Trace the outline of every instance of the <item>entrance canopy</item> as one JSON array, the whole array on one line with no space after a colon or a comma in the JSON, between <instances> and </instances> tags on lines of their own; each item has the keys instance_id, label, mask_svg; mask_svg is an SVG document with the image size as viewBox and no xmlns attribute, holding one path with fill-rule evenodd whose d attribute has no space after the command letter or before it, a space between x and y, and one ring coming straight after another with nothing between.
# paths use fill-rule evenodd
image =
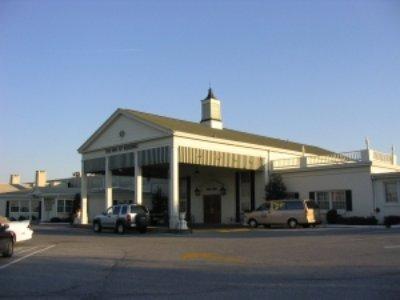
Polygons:
<instances>
[{"instance_id":1,"label":"entrance canopy","mask_svg":"<svg viewBox=\"0 0 400 300\"><path fill-rule=\"evenodd\" d=\"M263 168L263 160L261 157L257 157L226 152L216 151L196 148L186 147L179 147L179 162L181 163L198 165L220 167L230 168L234 169L253 170L257 170Z\"/></svg>"},{"instance_id":2,"label":"entrance canopy","mask_svg":"<svg viewBox=\"0 0 400 300\"><path fill-rule=\"evenodd\" d=\"M197 165L219 167L247 170L260 170L263 166L263 159L259 157L238 154L190 147L179 147L178 156L179 163ZM138 165L142 167L146 166L165 165L170 162L170 146L164 146L162 147L154 148L138 151L137 154L133 152L118 154L109 156L109 161L108 166L109 170L132 169L135 165L135 155L138 155ZM105 173L106 169L106 161L104 156L100 158L89 159L84 161L84 173Z\"/></svg>"}]
</instances>

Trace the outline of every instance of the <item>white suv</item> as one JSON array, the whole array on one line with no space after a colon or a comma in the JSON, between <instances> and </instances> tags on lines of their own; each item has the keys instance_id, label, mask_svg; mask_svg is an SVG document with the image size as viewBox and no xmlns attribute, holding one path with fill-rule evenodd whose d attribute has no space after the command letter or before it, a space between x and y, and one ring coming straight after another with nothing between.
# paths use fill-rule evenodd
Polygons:
<instances>
[{"instance_id":1,"label":"white suv","mask_svg":"<svg viewBox=\"0 0 400 300\"><path fill-rule=\"evenodd\" d=\"M105 212L101 214L96 216L93 221L93 230L96 232L101 232L103 228L107 228L114 229L118 233L123 234L126 230L131 228L135 228L141 233L146 233L149 220L149 210L145 207L141 205L133 204L121 204L119 205L115 205L111 207Z\"/></svg>"}]
</instances>

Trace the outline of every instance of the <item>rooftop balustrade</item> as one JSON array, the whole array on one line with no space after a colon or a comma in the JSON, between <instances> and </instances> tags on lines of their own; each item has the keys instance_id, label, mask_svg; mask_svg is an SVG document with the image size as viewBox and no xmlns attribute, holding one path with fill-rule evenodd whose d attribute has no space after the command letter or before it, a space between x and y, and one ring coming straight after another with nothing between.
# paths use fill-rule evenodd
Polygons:
<instances>
[{"instance_id":1,"label":"rooftop balustrade","mask_svg":"<svg viewBox=\"0 0 400 300\"><path fill-rule=\"evenodd\" d=\"M284 159L280 159L271 161L271 170L279 170L296 169L318 167L323 166L344 165L351 164L374 163L388 165L396 165L396 155L393 153L390 154L384 153L370 149L363 150L338 153L334 153L330 155L320 156L304 156Z\"/></svg>"}]
</instances>

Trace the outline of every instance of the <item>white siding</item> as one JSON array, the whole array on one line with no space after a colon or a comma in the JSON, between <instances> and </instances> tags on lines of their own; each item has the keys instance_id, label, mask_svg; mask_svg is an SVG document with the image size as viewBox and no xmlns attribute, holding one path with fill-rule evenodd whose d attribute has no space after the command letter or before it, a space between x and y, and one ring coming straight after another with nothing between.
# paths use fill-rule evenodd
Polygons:
<instances>
[{"instance_id":1,"label":"white siding","mask_svg":"<svg viewBox=\"0 0 400 300\"><path fill-rule=\"evenodd\" d=\"M129 143L156 138L160 137L165 136L165 133L124 116L121 115L114 120L114 121L100 136L95 139L85 151L85 152L89 152L95 150L116 145L124 144ZM125 132L125 134L122 138L120 135L121 130Z\"/></svg>"},{"instance_id":2,"label":"white siding","mask_svg":"<svg viewBox=\"0 0 400 300\"><path fill-rule=\"evenodd\" d=\"M298 172L283 173L282 177L287 187L288 191L295 192L299 192L301 198L309 198L309 192L314 191L350 190L352 191L352 202L353 210L345 213L347 216L369 216L374 215L372 183L369 167L362 167L358 168L343 168L319 170Z\"/></svg>"}]
</instances>

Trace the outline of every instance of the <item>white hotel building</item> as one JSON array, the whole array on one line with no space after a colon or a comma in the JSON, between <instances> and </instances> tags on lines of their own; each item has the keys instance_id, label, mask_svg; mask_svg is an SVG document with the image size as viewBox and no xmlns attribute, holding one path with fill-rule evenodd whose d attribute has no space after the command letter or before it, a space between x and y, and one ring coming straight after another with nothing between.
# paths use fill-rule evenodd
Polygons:
<instances>
[{"instance_id":1,"label":"white hotel building","mask_svg":"<svg viewBox=\"0 0 400 300\"><path fill-rule=\"evenodd\" d=\"M314 198L324 211L335 207L341 214L351 216L375 216L380 220L387 214L399 214L400 175L394 152L387 154L370 149L346 153L336 153L317 147L223 128L220 103L210 89L208 95L202 102L202 116L200 124L126 109L117 109L105 122L78 150L82 157L81 184L82 208L81 223L88 223L96 215L112 205L116 194L113 177L118 176L125 176L134 182L135 190L125 201L148 204L143 197L143 183L157 178L165 182L169 200L169 228L178 228L180 211L192 215L195 223L216 224L232 224L240 222L241 214L246 210L253 209L265 201L265 187L271 173L281 174L289 192L301 198ZM88 188L88 181L93 175L104 176L104 188L101 197L92 197ZM381 174L394 174L388 179ZM385 200L390 198L390 203Z\"/></svg>"}]
</instances>

